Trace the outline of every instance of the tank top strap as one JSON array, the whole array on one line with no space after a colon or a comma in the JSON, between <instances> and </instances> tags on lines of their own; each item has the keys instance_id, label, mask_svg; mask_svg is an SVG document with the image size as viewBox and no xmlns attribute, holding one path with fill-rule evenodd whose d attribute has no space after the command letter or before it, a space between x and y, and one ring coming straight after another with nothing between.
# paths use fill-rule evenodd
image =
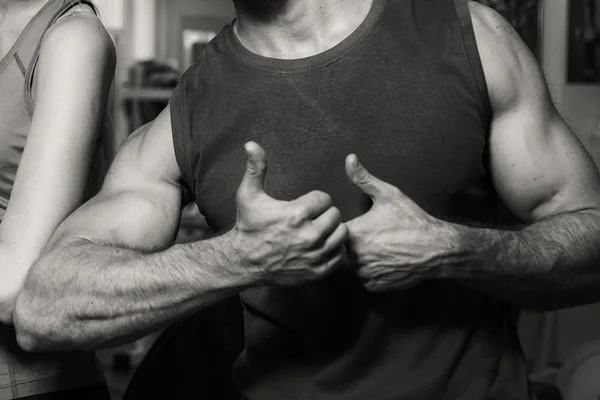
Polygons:
<instances>
[{"instance_id":1,"label":"tank top strap","mask_svg":"<svg viewBox=\"0 0 600 400\"><path fill-rule=\"evenodd\" d=\"M16 54L22 65L27 69L33 61L37 58L43 37L50 27L62 16L71 9L77 5L84 4L89 6L96 10L95 6L89 1L85 0L49 0L39 12L34 17L28 24L23 33L25 36Z\"/></svg>"},{"instance_id":2,"label":"tank top strap","mask_svg":"<svg viewBox=\"0 0 600 400\"><path fill-rule=\"evenodd\" d=\"M24 76L25 80L26 105L29 112L33 114L33 101L31 93L33 74L39 55L40 48L45 34L57 20L63 16L74 7L81 5L88 5L97 15L97 10L95 6L91 1L85 0L49 0L27 25L23 33L23 39L18 48L14 56L15 60Z\"/></svg>"},{"instance_id":3,"label":"tank top strap","mask_svg":"<svg viewBox=\"0 0 600 400\"><path fill-rule=\"evenodd\" d=\"M485 76L477 45L469 6L468 4L470 0L453 0L458 18L461 27L462 39L471 70L483 103L488 119L487 123L491 123L492 110Z\"/></svg>"}]
</instances>

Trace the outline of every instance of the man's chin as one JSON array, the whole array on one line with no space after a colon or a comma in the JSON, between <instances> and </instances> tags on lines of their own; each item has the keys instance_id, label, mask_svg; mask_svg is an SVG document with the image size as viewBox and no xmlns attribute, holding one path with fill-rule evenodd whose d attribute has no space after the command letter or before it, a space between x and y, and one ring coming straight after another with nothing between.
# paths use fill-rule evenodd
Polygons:
<instances>
[{"instance_id":1,"label":"man's chin","mask_svg":"<svg viewBox=\"0 0 600 400\"><path fill-rule=\"evenodd\" d=\"M293 0L233 0L238 10L254 18L265 20L272 19L284 10Z\"/></svg>"}]
</instances>

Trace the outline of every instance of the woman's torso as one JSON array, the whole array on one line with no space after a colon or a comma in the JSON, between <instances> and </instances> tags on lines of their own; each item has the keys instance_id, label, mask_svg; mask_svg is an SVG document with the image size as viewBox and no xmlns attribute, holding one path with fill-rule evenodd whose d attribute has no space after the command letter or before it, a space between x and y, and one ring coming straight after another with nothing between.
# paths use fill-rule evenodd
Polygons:
<instances>
[{"instance_id":1,"label":"woman's torso","mask_svg":"<svg viewBox=\"0 0 600 400\"><path fill-rule=\"evenodd\" d=\"M16 41L8 51L1 49L0 54L5 54L0 61L0 222L3 217L10 198L20 160L27 140L34 108L34 99L32 94L35 67L43 36L57 20L68 16L72 11L81 7L78 3L83 3L93 8L88 2L79 2L71 0L49 0L26 26ZM81 386L100 383L104 380L96 365L94 353L79 352L56 354L29 354L20 349L16 340L14 329L0 324L0 399L10 399L69 389Z\"/></svg>"}]
</instances>

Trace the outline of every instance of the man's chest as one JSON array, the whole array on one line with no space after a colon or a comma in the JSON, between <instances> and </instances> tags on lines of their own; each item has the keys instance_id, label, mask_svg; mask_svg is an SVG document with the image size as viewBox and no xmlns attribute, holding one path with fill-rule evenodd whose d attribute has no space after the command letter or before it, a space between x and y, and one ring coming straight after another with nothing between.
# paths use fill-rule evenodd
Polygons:
<instances>
[{"instance_id":1,"label":"man's chest","mask_svg":"<svg viewBox=\"0 0 600 400\"><path fill-rule=\"evenodd\" d=\"M370 171L382 179L398 187L429 212L440 215L447 213L451 198L463 188L483 175L482 159L485 143L485 132L478 122L460 114L460 110L447 110L447 115L428 115L415 109L411 113L389 104L359 103L346 97L332 98L315 106L293 96L283 100L280 93L280 103L267 105L259 103L247 106L253 110L223 112L215 109L207 124L199 125L205 133L193 135L200 139L191 146L197 200L203 213L219 230L228 227L235 221L235 193L243 175L246 161L244 143L251 140L257 142L266 150L269 166L265 187L268 194L282 200L292 200L313 190L321 190L330 194L346 219L350 219L369 209L368 201L352 185L346 175L344 163L348 154L356 154Z\"/></svg>"}]
</instances>

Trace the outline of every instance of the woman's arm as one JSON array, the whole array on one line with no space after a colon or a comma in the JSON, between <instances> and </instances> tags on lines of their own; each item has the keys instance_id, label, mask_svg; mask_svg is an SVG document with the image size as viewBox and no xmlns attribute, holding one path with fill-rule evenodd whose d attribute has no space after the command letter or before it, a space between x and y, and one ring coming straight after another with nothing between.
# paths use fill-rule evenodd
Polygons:
<instances>
[{"instance_id":1,"label":"woman's arm","mask_svg":"<svg viewBox=\"0 0 600 400\"><path fill-rule=\"evenodd\" d=\"M104 126L109 93L114 76L116 57L113 42L95 15L82 13L61 20L46 34L41 49L35 76L34 94L36 105L26 146L19 166L9 204L0 227L0 321L6 324L12 324L12 314L17 295L30 267L38 257L59 224L85 200L97 142Z\"/></svg>"}]
</instances>

